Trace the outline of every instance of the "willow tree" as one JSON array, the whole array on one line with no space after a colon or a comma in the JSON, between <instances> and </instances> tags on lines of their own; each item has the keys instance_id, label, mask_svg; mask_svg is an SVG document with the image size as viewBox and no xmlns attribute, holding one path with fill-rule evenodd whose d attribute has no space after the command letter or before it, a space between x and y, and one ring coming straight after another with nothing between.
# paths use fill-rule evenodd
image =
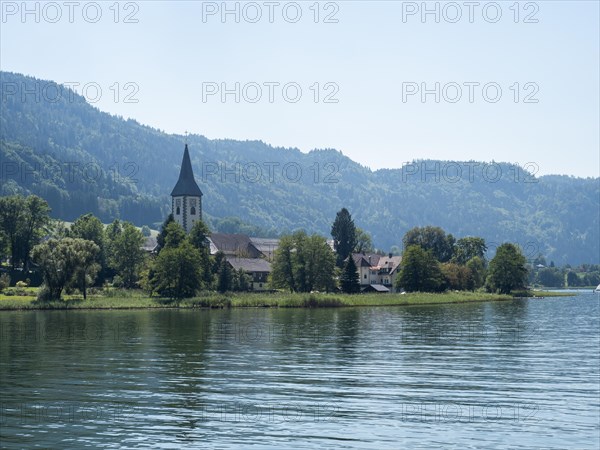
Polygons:
<instances>
[{"instance_id":1,"label":"willow tree","mask_svg":"<svg viewBox=\"0 0 600 450\"><path fill-rule=\"evenodd\" d=\"M99 247L91 241L75 238L58 239L51 239L34 247L32 251L32 259L40 267L43 277L44 283L39 295L39 300L60 300L62 292L67 284L73 283L81 288L85 298L87 285L92 282L98 267L94 260L99 251Z\"/></svg>"},{"instance_id":2,"label":"willow tree","mask_svg":"<svg viewBox=\"0 0 600 450\"><path fill-rule=\"evenodd\" d=\"M105 240L105 235L104 226L98 218L93 215L88 213L77 218L68 231L68 236L74 238L79 238L94 242L99 247L99 251L96 257L96 263L100 266L100 270L104 272L101 276L102 279L106 276L106 272L107 265L106 261Z\"/></svg>"}]
</instances>

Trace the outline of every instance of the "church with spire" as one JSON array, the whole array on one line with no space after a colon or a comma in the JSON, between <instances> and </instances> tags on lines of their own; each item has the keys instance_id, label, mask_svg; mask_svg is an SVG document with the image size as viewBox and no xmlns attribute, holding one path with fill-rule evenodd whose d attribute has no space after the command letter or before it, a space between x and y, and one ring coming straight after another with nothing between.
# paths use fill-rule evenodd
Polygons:
<instances>
[{"instance_id":1,"label":"church with spire","mask_svg":"<svg viewBox=\"0 0 600 450\"><path fill-rule=\"evenodd\" d=\"M271 261L279 244L279 239L257 238L251 238L247 235L212 232L207 236L206 244L211 256L219 252L223 253L227 262L232 270L243 271L250 277L248 290L261 291L269 290L268 278L271 271ZM186 139L179 177L171 193L172 204L171 211L174 220L183 227L186 233L190 232L196 222L202 220L202 193L194 177L188 145L186 131ZM157 250L157 240L151 236L146 239L152 241L144 245L144 249L155 254Z\"/></svg>"},{"instance_id":2,"label":"church with spire","mask_svg":"<svg viewBox=\"0 0 600 450\"><path fill-rule=\"evenodd\" d=\"M187 233L191 230L195 222L202 219L202 198L203 194L195 180L193 172L187 143L186 142L183 157L179 177L177 182L171 193L172 201L172 213L174 220L182 226Z\"/></svg>"}]
</instances>

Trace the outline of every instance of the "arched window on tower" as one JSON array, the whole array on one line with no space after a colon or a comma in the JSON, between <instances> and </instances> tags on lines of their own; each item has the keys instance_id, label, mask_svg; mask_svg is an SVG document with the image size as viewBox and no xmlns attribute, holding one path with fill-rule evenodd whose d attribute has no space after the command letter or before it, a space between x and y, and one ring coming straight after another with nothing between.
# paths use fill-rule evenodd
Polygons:
<instances>
[{"instance_id":1,"label":"arched window on tower","mask_svg":"<svg viewBox=\"0 0 600 450\"><path fill-rule=\"evenodd\" d=\"M180 215L180 207L177 207L176 210L176 215Z\"/></svg>"},{"instance_id":2,"label":"arched window on tower","mask_svg":"<svg viewBox=\"0 0 600 450\"><path fill-rule=\"evenodd\" d=\"M191 215L196 215L196 208L192 206L190 212Z\"/></svg>"}]
</instances>

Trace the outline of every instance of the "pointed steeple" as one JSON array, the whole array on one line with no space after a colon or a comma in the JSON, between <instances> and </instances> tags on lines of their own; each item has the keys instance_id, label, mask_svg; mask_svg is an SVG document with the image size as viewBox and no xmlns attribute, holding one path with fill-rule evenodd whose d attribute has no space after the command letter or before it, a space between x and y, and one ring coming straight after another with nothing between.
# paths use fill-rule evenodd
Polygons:
<instances>
[{"instance_id":1,"label":"pointed steeple","mask_svg":"<svg viewBox=\"0 0 600 450\"><path fill-rule=\"evenodd\" d=\"M194 178L188 146L186 142L180 172L179 178L171 194L172 197L179 196L201 196L203 195Z\"/></svg>"}]
</instances>

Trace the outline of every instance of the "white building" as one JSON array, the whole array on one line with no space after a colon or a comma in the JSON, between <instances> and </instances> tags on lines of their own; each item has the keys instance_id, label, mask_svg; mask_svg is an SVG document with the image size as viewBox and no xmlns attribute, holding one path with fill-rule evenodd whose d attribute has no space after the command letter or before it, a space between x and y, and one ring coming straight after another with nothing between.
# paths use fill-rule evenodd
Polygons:
<instances>
[{"instance_id":1,"label":"white building","mask_svg":"<svg viewBox=\"0 0 600 450\"><path fill-rule=\"evenodd\" d=\"M371 254L366 254L354 253L352 256L356 265L361 287L361 291L396 292L395 281L398 274L402 258L399 256Z\"/></svg>"}]
</instances>

